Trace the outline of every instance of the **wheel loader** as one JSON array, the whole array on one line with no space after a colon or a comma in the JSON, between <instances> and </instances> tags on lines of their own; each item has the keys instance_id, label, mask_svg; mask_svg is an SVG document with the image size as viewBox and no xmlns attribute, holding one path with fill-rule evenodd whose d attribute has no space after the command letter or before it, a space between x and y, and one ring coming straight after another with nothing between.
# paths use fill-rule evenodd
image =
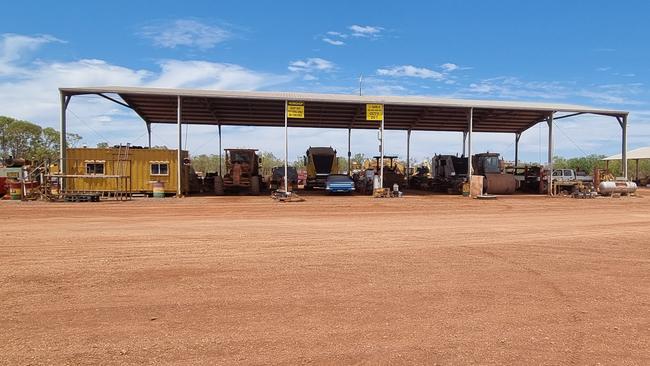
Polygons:
<instances>
[{"instance_id":1,"label":"wheel loader","mask_svg":"<svg viewBox=\"0 0 650 366\"><path fill-rule=\"evenodd\" d=\"M260 158L258 157L256 149L225 149L225 165L226 171L224 176L214 176L214 186L216 195L223 195L227 192L248 192L254 195L259 195L261 186L261 177L259 171Z\"/></svg>"}]
</instances>

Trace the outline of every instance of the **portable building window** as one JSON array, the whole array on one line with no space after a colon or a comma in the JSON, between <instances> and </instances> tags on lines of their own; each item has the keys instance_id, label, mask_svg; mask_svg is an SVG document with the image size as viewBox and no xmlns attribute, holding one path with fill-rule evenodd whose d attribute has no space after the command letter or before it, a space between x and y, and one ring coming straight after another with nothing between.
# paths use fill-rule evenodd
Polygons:
<instances>
[{"instance_id":1,"label":"portable building window","mask_svg":"<svg viewBox=\"0 0 650 366\"><path fill-rule=\"evenodd\" d=\"M85 163L86 170L86 174L100 175L104 175L105 169L105 163L103 162L91 161Z\"/></svg>"},{"instance_id":2,"label":"portable building window","mask_svg":"<svg viewBox=\"0 0 650 366\"><path fill-rule=\"evenodd\" d=\"M150 162L150 164L151 170L150 168L151 175L164 176L170 175L169 174L169 163L167 162Z\"/></svg>"}]
</instances>

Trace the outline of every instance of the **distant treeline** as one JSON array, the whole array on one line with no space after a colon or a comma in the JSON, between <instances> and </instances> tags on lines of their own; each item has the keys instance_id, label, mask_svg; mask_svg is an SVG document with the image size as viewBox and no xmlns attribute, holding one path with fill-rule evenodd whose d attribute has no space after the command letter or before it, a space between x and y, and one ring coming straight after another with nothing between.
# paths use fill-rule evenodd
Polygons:
<instances>
[{"instance_id":1,"label":"distant treeline","mask_svg":"<svg viewBox=\"0 0 650 366\"><path fill-rule=\"evenodd\" d=\"M59 157L60 133L55 129L50 127L44 128L31 122L16 119L4 116L0 116L0 157L4 159L9 157L20 158L37 161L41 161L47 159L52 160ZM81 136L75 134L67 133L67 142L69 146L74 146L81 140Z\"/></svg>"}]
</instances>

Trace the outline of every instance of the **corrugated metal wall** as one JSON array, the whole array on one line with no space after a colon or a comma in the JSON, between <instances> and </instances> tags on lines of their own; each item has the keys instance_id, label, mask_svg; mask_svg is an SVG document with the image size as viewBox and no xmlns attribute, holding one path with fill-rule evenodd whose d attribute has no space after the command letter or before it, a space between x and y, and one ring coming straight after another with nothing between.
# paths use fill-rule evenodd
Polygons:
<instances>
[{"instance_id":1,"label":"corrugated metal wall","mask_svg":"<svg viewBox=\"0 0 650 366\"><path fill-rule=\"evenodd\" d=\"M86 175L86 163L103 162L104 166L104 175L119 175L121 169L125 175L131 175L132 192L153 193L152 181L160 181L164 183L165 193L175 193L177 188L177 151L161 149L138 149L130 148L128 156L128 163L117 164L119 149L116 148L69 148L67 152L67 162L66 175ZM117 179L81 178L68 179L68 189L79 191L110 191L115 190L118 184ZM168 172L164 175L151 175L151 162L168 162ZM189 167L184 165L181 177L183 192L187 192L189 173ZM181 151L182 159L188 158L188 151Z\"/></svg>"}]
</instances>

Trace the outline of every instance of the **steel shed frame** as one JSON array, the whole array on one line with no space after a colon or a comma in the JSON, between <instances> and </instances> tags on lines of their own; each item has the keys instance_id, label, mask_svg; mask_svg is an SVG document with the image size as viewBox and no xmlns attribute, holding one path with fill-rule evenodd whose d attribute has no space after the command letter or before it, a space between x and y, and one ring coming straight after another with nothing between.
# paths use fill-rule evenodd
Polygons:
<instances>
[{"instance_id":1,"label":"steel shed frame","mask_svg":"<svg viewBox=\"0 0 650 366\"><path fill-rule=\"evenodd\" d=\"M380 129L378 121L366 121L366 104L382 104L384 109L382 125L385 130L407 130L407 155L409 155L411 131L449 131L462 132L467 141L467 156L471 157L473 132L513 133L515 137L515 155L518 160L519 138L523 132L541 122L547 122L549 129L548 161L552 169L553 145L553 121L582 114L595 114L616 118L622 128L622 140L621 155L625 158L627 151L627 111L602 109L569 104L454 99L402 96L367 96L309 93L229 91L127 87L113 87L102 87L60 88L61 112L61 135L60 154L62 169L64 169L66 149L65 134L67 125L66 110L72 97L78 95L97 95L131 109L142 118L146 125L150 144L151 138L151 124L178 124L179 151L183 124L213 125L220 126L247 126L285 127L285 166L288 164L286 153L288 142L286 131L287 127L333 128L347 129L350 135L352 129ZM304 101L305 110L303 119L287 118L287 101ZM623 158L623 170L627 179L627 159ZM471 159L469 159L468 174L472 172ZM383 132L380 143L383 148Z\"/></svg>"}]
</instances>

